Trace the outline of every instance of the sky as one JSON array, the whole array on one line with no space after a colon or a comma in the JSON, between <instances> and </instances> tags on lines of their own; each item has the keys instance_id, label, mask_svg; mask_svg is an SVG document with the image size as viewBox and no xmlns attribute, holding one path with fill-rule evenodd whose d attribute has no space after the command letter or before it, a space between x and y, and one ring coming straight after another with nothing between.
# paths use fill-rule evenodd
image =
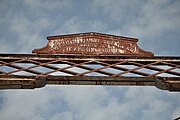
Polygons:
<instances>
[{"instance_id":1,"label":"sky","mask_svg":"<svg viewBox=\"0 0 180 120\"><path fill-rule=\"evenodd\" d=\"M0 53L31 53L33 49L43 47L47 42L46 36L69 34L70 33L98 32L123 36L135 37L139 39L138 45L145 50L151 51L157 56L180 56L180 21L180 0L90 0L8 0L0 0ZM48 85L45 87L32 90L0 90L0 120L83 120L145 120L168 120L176 118L180 116L180 93L160 90L154 87L128 87L86 86L64 86Z\"/></svg>"}]
</instances>

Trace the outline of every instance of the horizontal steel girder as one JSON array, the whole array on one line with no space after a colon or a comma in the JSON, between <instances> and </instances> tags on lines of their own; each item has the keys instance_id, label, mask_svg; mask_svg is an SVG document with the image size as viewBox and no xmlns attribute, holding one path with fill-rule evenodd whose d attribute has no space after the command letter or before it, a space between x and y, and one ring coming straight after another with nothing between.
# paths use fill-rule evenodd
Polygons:
<instances>
[{"instance_id":1,"label":"horizontal steel girder","mask_svg":"<svg viewBox=\"0 0 180 120\"><path fill-rule=\"evenodd\" d=\"M32 54L0 54L0 89L21 89L38 88L43 87L47 84L70 85L110 85L141 86L155 86L159 88L164 90L175 91L180 91L180 57L167 57L163 56L153 57L122 56L107 56L73 55L64 55Z\"/></svg>"}]
</instances>

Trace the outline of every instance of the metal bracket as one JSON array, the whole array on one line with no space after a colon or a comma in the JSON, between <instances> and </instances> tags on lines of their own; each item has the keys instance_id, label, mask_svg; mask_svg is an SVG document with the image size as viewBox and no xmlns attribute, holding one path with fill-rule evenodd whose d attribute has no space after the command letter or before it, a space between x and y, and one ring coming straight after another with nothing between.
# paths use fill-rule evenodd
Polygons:
<instances>
[{"instance_id":1,"label":"metal bracket","mask_svg":"<svg viewBox=\"0 0 180 120\"><path fill-rule=\"evenodd\" d=\"M162 80L155 78L155 86L160 89L163 90L169 90L169 88Z\"/></svg>"},{"instance_id":2,"label":"metal bracket","mask_svg":"<svg viewBox=\"0 0 180 120\"><path fill-rule=\"evenodd\" d=\"M177 78L177 80L173 79L175 80L170 80L169 78L169 80L165 78L161 80L162 79L159 79L155 78L155 86L160 89L165 90L174 91L175 92L179 92L180 90L180 82Z\"/></svg>"}]
</instances>

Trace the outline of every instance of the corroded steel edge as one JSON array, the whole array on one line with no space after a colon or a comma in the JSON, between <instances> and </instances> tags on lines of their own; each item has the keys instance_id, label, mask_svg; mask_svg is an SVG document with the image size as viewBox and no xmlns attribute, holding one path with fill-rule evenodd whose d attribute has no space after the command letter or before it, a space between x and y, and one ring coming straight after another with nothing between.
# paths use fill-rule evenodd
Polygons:
<instances>
[{"instance_id":1,"label":"corroded steel edge","mask_svg":"<svg viewBox=\"0 0 180 120\"><path fill-rule=\"evenodd\" d=\"M48 36L47 39L50 40L56 39L59 38L66 38L79 37L83 35L83 36L87 36L92 35L96 37L96 36L100 37L111 38L115 39L119 38L128 40L136 42L138 42L138 39L137 38L129 37L115 35L102 33L92 32L86 32L88 33L83 33L69 34L62 35L52 36Z\"/></svg>"},{"instance_id":2,"label":"corroded steel edge","mask_svg":"<svg viewBox=\"0 0 180 120\"><path fill-rule=\"evenodd\" d=\"M45 77L37 76L30 76L14 75L0 75L0 89L31 89L43 87L46 85L46 81Z\"/></svg>"},{"instance_id":3,"label":"corroded steel edge","mask_svg":"<svg viewBox=\"0 0 180 120\"><path fill-rule=\"evenodd\" d=\"M69 59L67 60L94 60L117 61L125 60L134 61L140 61L144 62L151 61L165 61L176 62L180 62L180 56L155 56L151 57L135 56L121 56L113 55L115 56L111 55L107 56L106 54L106 56L100 55L102 56L85 55L61 55L57 54L59 55L45 54L4 54L0 53L0 59L14 60L19 59L29 59L46 60L54 60L58 59L63 60Z\"/></svg>"},{"instance_id":4,"label":"corroded steel edge","mask_svg":"<svg viewBox=\"0 0 180 120\"><path fill-rule=\"evenodd\" d=\"M155 86L160 89L164 90L175 91L180 91L180 82L179 78L171 77L158 78L150 77L117 77L93 76L32 76L12 75L0 75L0 89L31 89L44 87L46 84L63 85L103 85L110 86L108 85L115 86Z\"/></svg>"}]
</instances>

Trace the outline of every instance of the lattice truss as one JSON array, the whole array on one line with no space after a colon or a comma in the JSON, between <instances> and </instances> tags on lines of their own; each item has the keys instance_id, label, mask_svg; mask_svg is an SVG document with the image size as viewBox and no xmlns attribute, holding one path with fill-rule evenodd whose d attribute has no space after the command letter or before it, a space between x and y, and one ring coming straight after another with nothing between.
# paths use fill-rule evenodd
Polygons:
<instances>
[{"instance_id":1,"label":"lattice truss","mask_svg":"<svg viewBox=\"0 0 180 120\"><path fill-rule=\"evenodd\" d=\"M82 60L80 59L75 60L75 59L60 58L48 59L44 60L40 59L26 58L13 59L9 58L11 59L1 59L0 62L0 74L3 75L35 75L43 75L74 76L109 76L118 77L122 76L145 77L179 77L180 75L180 66L178 61L178 64L170 61L156 60L142 61L141 59L133 60L124 59L116 60L93 59Z\"/></svg>"},{"instance_id":2,"label":"lattice truss","mask_svg":"<svg viewBox=\"0 0 180 120\"><path fill-rule=\"evenodd\" d=\"M79 56L67 55L69 56L63 55L1 55L0 60L0 75L3 76L19 75L24 76L66 76L79 77L84 76L82 77L95 76L101 77L122 78L144 78L144 83L147 78L154 78L162 80L179 80L180 74L180 64L179 66L180 61L179 57L138 57L106 56ZM102 80L101 78L97 80Z\"/></svg>"}]
</instances>

